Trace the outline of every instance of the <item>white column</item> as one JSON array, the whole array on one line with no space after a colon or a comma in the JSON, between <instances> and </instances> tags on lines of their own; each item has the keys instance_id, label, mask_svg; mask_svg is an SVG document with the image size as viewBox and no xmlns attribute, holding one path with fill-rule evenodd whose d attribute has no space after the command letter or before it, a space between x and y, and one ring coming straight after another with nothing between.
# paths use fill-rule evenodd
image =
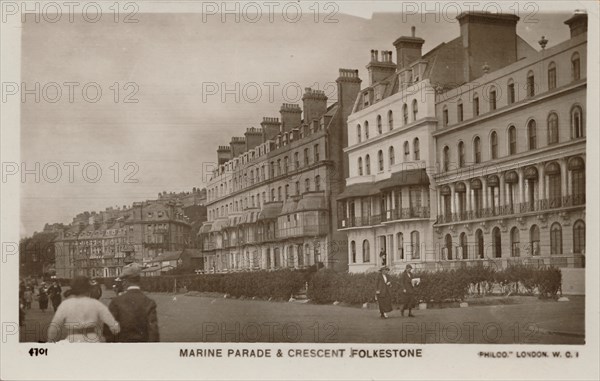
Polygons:
<instances>
[{"instance_id":1,"label":"white column","mask_svg":"<svg viewBox=\"0 0 600 381\"><path fill-rule=\"evenodd\" d=\"M559 162L561 171L561 196L564 196L563 197L568 195L568 188L567 190L568 182L568 177L567 179L568 172L566 159L562 158Z\"/></svg>"},{"instance_id":2,"label":"white column","mask_svg":"<svg viewBox=\"0 0 600 381\"><path fill-rule=\"evenodd\" d=\"M502 173L499 176L499 206L502 207L505 205L505 189L506 191L505 182L505 175L506 174Z\"/></svg>"},{"instance_id":3,"label":"white column","mask_svg":"<svg viewBox=\"0 0 600 381\"><path fill-rule=\"evenodd\" d=\"M397 192L393 189L391 193L391 209L394 210L395 210L396 207L395 202L395 192Z\"/></svg>"},{"instance_id":4,"label":"white column","mask_svg":"<svg viewBox=\"0 0 600 381\"><path fill-rule=\"evenodd\" d=\"M540 200L548 198L546 192L546 178L545 173L544 166L543 162L538 165L538 176L539 174L538 183L539 190L538 193L538 197Z\"/></svg>"},{"instance_id":5,"label":"white column","mask_svg":"<svg viewBox=\"0 0 600 381\"><path fill-rule=\"evenodd\" d=\"M465 186L466 184L466 193L465 197L466 205L466 211L467 213L471 211L471 188L470 181L466 181Z\"/></svg>"},{"instance_id":6,"label":"white column","mask_svg":"<svg viewBox=\"0 0 600 381\"><path fill-rule=\"evenodd\" d=\"M485 177L480 178L482 185L482 199L483 203L482 208L484 209L488 208L488 194L487 181Z\"/></svg>"},{"instance_id":7,"label":"white column","mask_svg":"<svg viewBox=\"0 0 600 381\"><path fill-rule=\"evenodd\" d=\"M455 185L453 182L451 185L450 183L451 195L450 199L451 207L451 212L453 215L457 212Z\"/></svg>"},{"instance_id":8,"label":"white column","mask_svg":"<svg viewBox=\"0 0 600 381\"><path fill-rule=\"evenodd\" d=\"M519 168L517 172L518 174L518 178L519 200L518 198L519 203L524 203L526 199L525 197L524 190L524 182L525 184L524 172L523 168Z\"/></svg>"}]
</instances>

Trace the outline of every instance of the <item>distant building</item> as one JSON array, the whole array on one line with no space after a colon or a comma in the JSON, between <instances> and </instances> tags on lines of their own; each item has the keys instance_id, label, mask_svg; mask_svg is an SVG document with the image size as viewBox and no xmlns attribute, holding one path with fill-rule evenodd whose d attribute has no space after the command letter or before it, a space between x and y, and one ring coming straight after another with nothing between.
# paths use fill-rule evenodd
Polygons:
<instances>
[{"instance_id":1,"label":"distant building","mask_svg":"<svg viewBox=\"0 0 600 381\"><path fill-rule=\"evenodd\" d=\"M207 185L208 220L200 230L200 238L206 261L206 269L210 271L230 271L305 267L314 265L341 270L347 270L347 259L345 255L345 234L339 233L332 222L337 214L335 198L344 188L344 180L347 169L343 147L347 144L346 123L359 90L361 81L356 70L340 69L337 85L337 102L327 106L327 97L324 92L307 88L303 96L303 108L294 104L282 104L279 117L264 117L260 128L248 128L244 137L233 137L229 146L220 146L217 151L218 166Z\"/></svg>"}]
</instances>

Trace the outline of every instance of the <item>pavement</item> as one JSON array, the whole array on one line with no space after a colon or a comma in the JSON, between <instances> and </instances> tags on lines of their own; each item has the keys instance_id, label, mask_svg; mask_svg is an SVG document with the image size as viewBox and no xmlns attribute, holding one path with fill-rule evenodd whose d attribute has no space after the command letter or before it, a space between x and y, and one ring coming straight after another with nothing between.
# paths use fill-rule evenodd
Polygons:
<instances>
[{"instance_id":1,"label":"pavement","mask_svg":"<svg viewBox=\"0 0 600 381\"><path fill-rule=\"evenodd\" d=\"M451 308L414 310L414 318L402 317L397 309L391 312L388 319L379 319L379 312L375 309L305 303L224 298L223 295L148 293L157 303L158 318L161 341L166 342L278 342L329 343L451 343L510 344L514 343L531 344L585 344L585 298L581 296L571 297L568 302L545 301L533 297L522 299L516 304L473 306L462 308ZM47 327L53 315L51 308L44 313L35 305L27 312L25 325L20 332L21 342L45 342ZM113 291L104 291L101 301L108 304L114 295Z\"/></svg>"}]
</instances>

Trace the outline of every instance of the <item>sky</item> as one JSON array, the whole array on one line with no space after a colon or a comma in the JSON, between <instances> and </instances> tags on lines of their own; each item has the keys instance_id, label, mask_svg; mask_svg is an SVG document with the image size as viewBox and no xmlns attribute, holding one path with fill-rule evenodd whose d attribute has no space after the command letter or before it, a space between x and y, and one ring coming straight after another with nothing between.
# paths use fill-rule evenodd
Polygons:
<instances>
[{"instance_id":1,"label":"sky","mask_svg":"<svg viewBox=\"0 0 600 381\"><path fill-rule=\"evenodd\" d=\"M39 163L40 181L36 182L32 174L21 185L21 237L41 230L45 223L70 223L75 214L154 198L161 191L186 191L205 185L207 171L216 163L216 150L219 145L228 145L232 136L242 136L247 127L260 127L263 116L278 117L281 103L301 103L301 89L308 87L325 90L332 99L335 94L331 89L340 68L359 69L363 87L369 85L366 69L371 49L392 50L394 62L396 57L393 41L403 35L410 35L410 26L416 26L416 35L425 39L423 53L460 35L457 23L445 16L437 20L434 14L426 18L393 12L376 12L382 5L352 5L345 14L343 8L331 18L337 22L325 23L321 14L317 23L310 13L293 23L277 16L272 23L264 16L259 22L235 21L233 16L223 22L218 15L209 17L196 13L137 13L138 23L116 23L108 16L92 24L77 17L71 23L66 17L55 23L24 22L22 30L21 75L29 89L40 83L40 102L29 94L21 106L21 160L29 170ZM516 32L538 50L537 42L543 34L551 46L569 38L569 29L563 23L577 6L565 12L522 14ZM69 87L74 88L72 102L69 98Z\"/></svg>"}]
</instances>

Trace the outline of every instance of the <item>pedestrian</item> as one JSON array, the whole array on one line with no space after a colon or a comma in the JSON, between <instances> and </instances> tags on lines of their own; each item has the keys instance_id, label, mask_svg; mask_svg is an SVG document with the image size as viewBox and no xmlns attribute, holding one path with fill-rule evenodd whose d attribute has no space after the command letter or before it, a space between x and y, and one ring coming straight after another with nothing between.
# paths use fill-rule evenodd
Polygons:
<instances>
[{"instance_id":1,"label":"pedestrian","mask_svg":"<svg viewBox=\"0 0 600 381\"><path fill-rule=\"evenodd\" d=\"M109 305L109 309L115 318L119 323L121 330L118 336L110 337L106 336L108 341L119 342L159 342L159 336L156 307L156 303L142 292L139 285L140 281L142 268L139 264L133 263L124 267L120 277L123 281L126 291L113 299Z\"/></svg>"},{"instance_id":2,"label":"pedestrian","mask_svg":"<svg viewBox=\"0 0 600 381\"><path fill-rule=\"evenodd\" d=\"M113 286L112 286L116 296L120 295L124 290L123 286L123 282L121 278L117 277L114 282Z\"/></svg>"},{"instance_id":3,"label":"pedestrian","mask_svg":"<svg viewBox=\"0 0 600 381\"><path fill-rule=\"evenodd\" d=\"M38 301L40 310L43 312L48 308L48 300L49 302L47 291L45 287L45 284L42 283L42 284L38 290Z\"/></svg>"},{"instance_id":4,"label":"pedestrian","mask_svg":"<svg viewBox=\"0 0 600 381\"><path fill-rule=\"evenodd\" d=\"M379 271L380 273L378 276L376 286L376 299L378 302L380 313L380 317L383 319L388 319L387 313L392 311L391 284L389 277L389 269L387 266L383 266Z\"/></svg>"},{"instance_id":5,"label":"pedestrian","mask_svg":"<svg viewBox=\"0 0 600 381\"><path fill-rule=\"evenodd\" d=\"M62 296L61 294L62 290L59 284L58 285L58 281L54 280L52 285L50 286L48 290L48 294L54 310L56 312L62 300Z\"/></svg>"},{"instance_id":6,"label":"pedestrian","mask_svg":"<svg viewBox=\"0 0 600 381\"><path fill-rule=\"evenodd\" d=\"M412 281L413 278L412 273L412 267L409 263L405 269L400 278L401 300L402 304L401 315L404 316L404 311L408 308L408 316L413 318L412 309L415 304L414 291L414 287Z\"/></svg>"},{"instance_id":7,"label":"pedestrian","mask_svg":"<svg viewBox=\"0 0 600 381\"><path fill-rule=\"evenodd\" d=\"M33 293L32 288L28 286L25 290L23 296L24 303L25 307L27 310L31 309L31 305L33 300Z\"/></svg>"},{"instance_id":8,"label":"pedestrian","mask_svg":"<svg viewBox=\"0 0 600 381\"><path fill-rule=\"evenodd\" d=\"M91 284L91 291L90 296L95 299L98 300L101 298L102 294L102 290L101 286L97 281L96 279L92 279Z\"/></svg>"},{"instance_id":9,"label":"pedestrian","mask_svg":"<svg viewBox=\"0 0 600 381\"><path fill-rule=\"evenodd\" d=\"M118 323L105 305L97 300L90 297L91 286L89 278L82 276L77 276L72 280L68 298L61 303L56 312L48 329L48 342L57 342L66 333L66 342L75 342L79 343L88 342L100 342L104 341L102 333L103 326L107 325L113 334L118 334L119 330L119 325Z\"/></svg>"}]
</instances>

